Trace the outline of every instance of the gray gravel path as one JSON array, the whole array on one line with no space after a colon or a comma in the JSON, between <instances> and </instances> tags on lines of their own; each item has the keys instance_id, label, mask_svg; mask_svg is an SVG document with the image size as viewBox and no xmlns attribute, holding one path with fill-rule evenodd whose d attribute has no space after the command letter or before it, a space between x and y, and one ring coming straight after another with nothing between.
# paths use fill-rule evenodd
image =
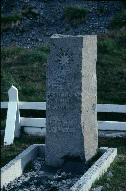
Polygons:
<instances>
[{"instance_id":1,"label":"gray gravel path","mask_svg":"<svg viewBox=\"0 0 126 191\"><path fill-rule=\"evenodd\" d=\"M56 172L52 170L50 171L44 171L42 170L45 163L44 159L43 159L39 157L37 159L33 161L34 170L30 170L29 172L25 173L23 173L23 175L13 181L3 188L2 191L69 191L71 186L79 179L81 175L77 175L70 173L72 172L67 173L60 169L56 171Z\"/></svg>"}]
</instances>

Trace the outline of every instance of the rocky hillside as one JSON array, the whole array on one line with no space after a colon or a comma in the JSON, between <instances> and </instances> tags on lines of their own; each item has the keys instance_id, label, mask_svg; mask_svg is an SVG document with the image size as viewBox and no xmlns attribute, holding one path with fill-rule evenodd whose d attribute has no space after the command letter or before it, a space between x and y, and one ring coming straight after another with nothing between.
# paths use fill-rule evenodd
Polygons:
<instances>
[{"instance_id":1,"label":"rocky hillside","mask_svg":"<svg viewBox=\"0 0 126 191\"><path fill-rule=\"evenodd\" d=\"M46 101L46 64L49 51L49 47L42 47L44 43L48 43L50 36L54 33L70 34L74 35L79 34L86 34L86 29L88 34L97 33L98 35L98 47L97 70L98 92L98 103L100 104L104 103L119 104L126 104L126 48L126 4L120 9L123 4L117 2L107 2L103 1L95 2L80 0L76 1L64 0L60 1L52 0L45 1L39 0L32 0L28 1L20 0L3 0L2 5L2 45L4 45L1 50L1 101L8 101L8 90L12 84L18 88L19 92L19 101ZM98 119L101 120L116 121L118 116L118 120L126 120L126 114L123 115L106 113L98 115ZM45 117L45 113L37 111L26 111L26 114L21 109L21 117ZM5 123L6 111L2 111L1 117L3 120L1 127L5 128ZM61 11L60 13L56 11L59 6ZM120 10L113 20L113 15ZM109 26L109 21L112 19L111 25ZM107 33L103 34L108 27ZM77 6L73 6L73 1ZM81 4L85 6L78 6ZM53 24L50 24L52 20Z\"/></svg>"},{"instance_id":2,"label":"rocky hillside","mask_svg":"<svg viewBox=\"0 0 126 191\"><path fill-rule=\"evenodd\" d=\"M58 33L61 34L79 35L88 34L94 34L105 33L109 25L110 21L115 13L120 10L121 6L120 1L96 1L74 0L16 0L3 0L1 8L2 12L2 46L6 46L15 45L21 46L29 48L40 46L44 44L48 44L50 35Z\"/></svg>"}]
</instances>

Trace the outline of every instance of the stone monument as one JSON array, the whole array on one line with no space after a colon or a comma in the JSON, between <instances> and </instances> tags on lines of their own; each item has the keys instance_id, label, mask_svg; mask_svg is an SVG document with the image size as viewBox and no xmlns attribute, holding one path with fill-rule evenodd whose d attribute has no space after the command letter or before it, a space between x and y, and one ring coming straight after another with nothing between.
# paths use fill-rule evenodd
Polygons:
<instances>
[{"instance_id":1,"label":"stone monument","mask_svg":"<svg viewBox=\"0 0 126 191\"><path fill-rule=\"evenodd\" d=\"M98 145L98 139L97 116L97 86L96 71L97 49L97 38L95 35L75 36L66 35L66 36L57 34L52 36L50 40L51 44L50 54L48 58L47 65L47 89L46 106L47 104L46 113L46 123L47 127L46 140L46 147L45 156L46 164L50 166L58 167L63 164L66 157L79 157L85 163L93 157L96 153Z\"/></svg>"}]
</instances>

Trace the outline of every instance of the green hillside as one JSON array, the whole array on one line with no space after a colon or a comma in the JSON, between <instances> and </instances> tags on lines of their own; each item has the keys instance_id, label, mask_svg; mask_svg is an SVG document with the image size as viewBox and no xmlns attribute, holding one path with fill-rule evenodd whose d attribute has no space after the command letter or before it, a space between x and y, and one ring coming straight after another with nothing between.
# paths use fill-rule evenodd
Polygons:
<instances>
[{"instance_id":1,"label":"green hillside","mask_svg":"<svg viewBox=\"0 0 126 191\"><path fill-rule=\"evenodd\" d=\"M2 101L7 101L8 99L7 91L12 84L18 88L19 92L19 97L21 101L45 101L46 97L45 98L46 76L46 60L49 52L49 48L40 48L32 50L33 49L27 49L16 47L10 47L6 48L3 48L1 53L2 59L2 84L1 82L2 87L1 91L2 95ZM126 104L126 85L125 87L126 79L126 34L125 30L116 30L108 32L107 35L98 35L98 50L97 69L98 91L98 103L109 103L122 104Z\"/></svg>"},{"instance_id":2,"label":"green hillside","mask_svg":"<svg viewBox=\"0 0 126 191\"><path fill-rule=\"evenodd\" d=\"M126 24L126 13L123 9L118 15L114 17L107 34L103 35L98 35L98 49L97 70L98 92L98 104L105 103L122 104L126 104ZM1 77L1 101L8 101L8 95L7 93L12 84L18 88L19 92L19 101L46 101L46 65L47 57L49 53L49 47L43 47L35 49L26 49L12 46L7 48L6 47L2 48L1 53L1 70L2 68ZM35 111L21 111L22 115L28 116L41 117L42 113ZM110 119L110 114L104 114L105 118L106 116L108 120L116 120L118 114L111 114L112 119ZM6 115L6 111L2 109L2 119L5 119ZM126 116L121 114L121 118L120 119L125 121ZM99 119L102 119L103 114L101 114L99 114ZM2 122L2 126L4 126L5 122Z\"/></svg>"}]
</instances>

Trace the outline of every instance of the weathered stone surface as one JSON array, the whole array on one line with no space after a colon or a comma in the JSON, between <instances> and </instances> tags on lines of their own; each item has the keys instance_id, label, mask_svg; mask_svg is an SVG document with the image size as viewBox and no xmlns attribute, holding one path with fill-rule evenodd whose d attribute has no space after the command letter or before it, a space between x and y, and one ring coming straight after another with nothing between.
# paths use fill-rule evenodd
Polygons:
<instances>
[{"instance_id":1,"label":"weathered stone surface","mask_svg":"<svg viewBox=\"0 0 126 191\"><path fill-rule=\"evenodd\" d=\"M97 89L96 70L97 48L97 39L95 35L77 36L73 36L53 35L51 38L51 49L50 54L48 58L47 69L47 96L46 100L47 104L46 115L47 125L46 148L46 161L47 165L55 166L59 166L63 163L65 158L70 157L78 157L85 162L90 159L96 152L98 143L97 116L97 112L96 108L97 100Z\"/></svg>"}]
</instances>

